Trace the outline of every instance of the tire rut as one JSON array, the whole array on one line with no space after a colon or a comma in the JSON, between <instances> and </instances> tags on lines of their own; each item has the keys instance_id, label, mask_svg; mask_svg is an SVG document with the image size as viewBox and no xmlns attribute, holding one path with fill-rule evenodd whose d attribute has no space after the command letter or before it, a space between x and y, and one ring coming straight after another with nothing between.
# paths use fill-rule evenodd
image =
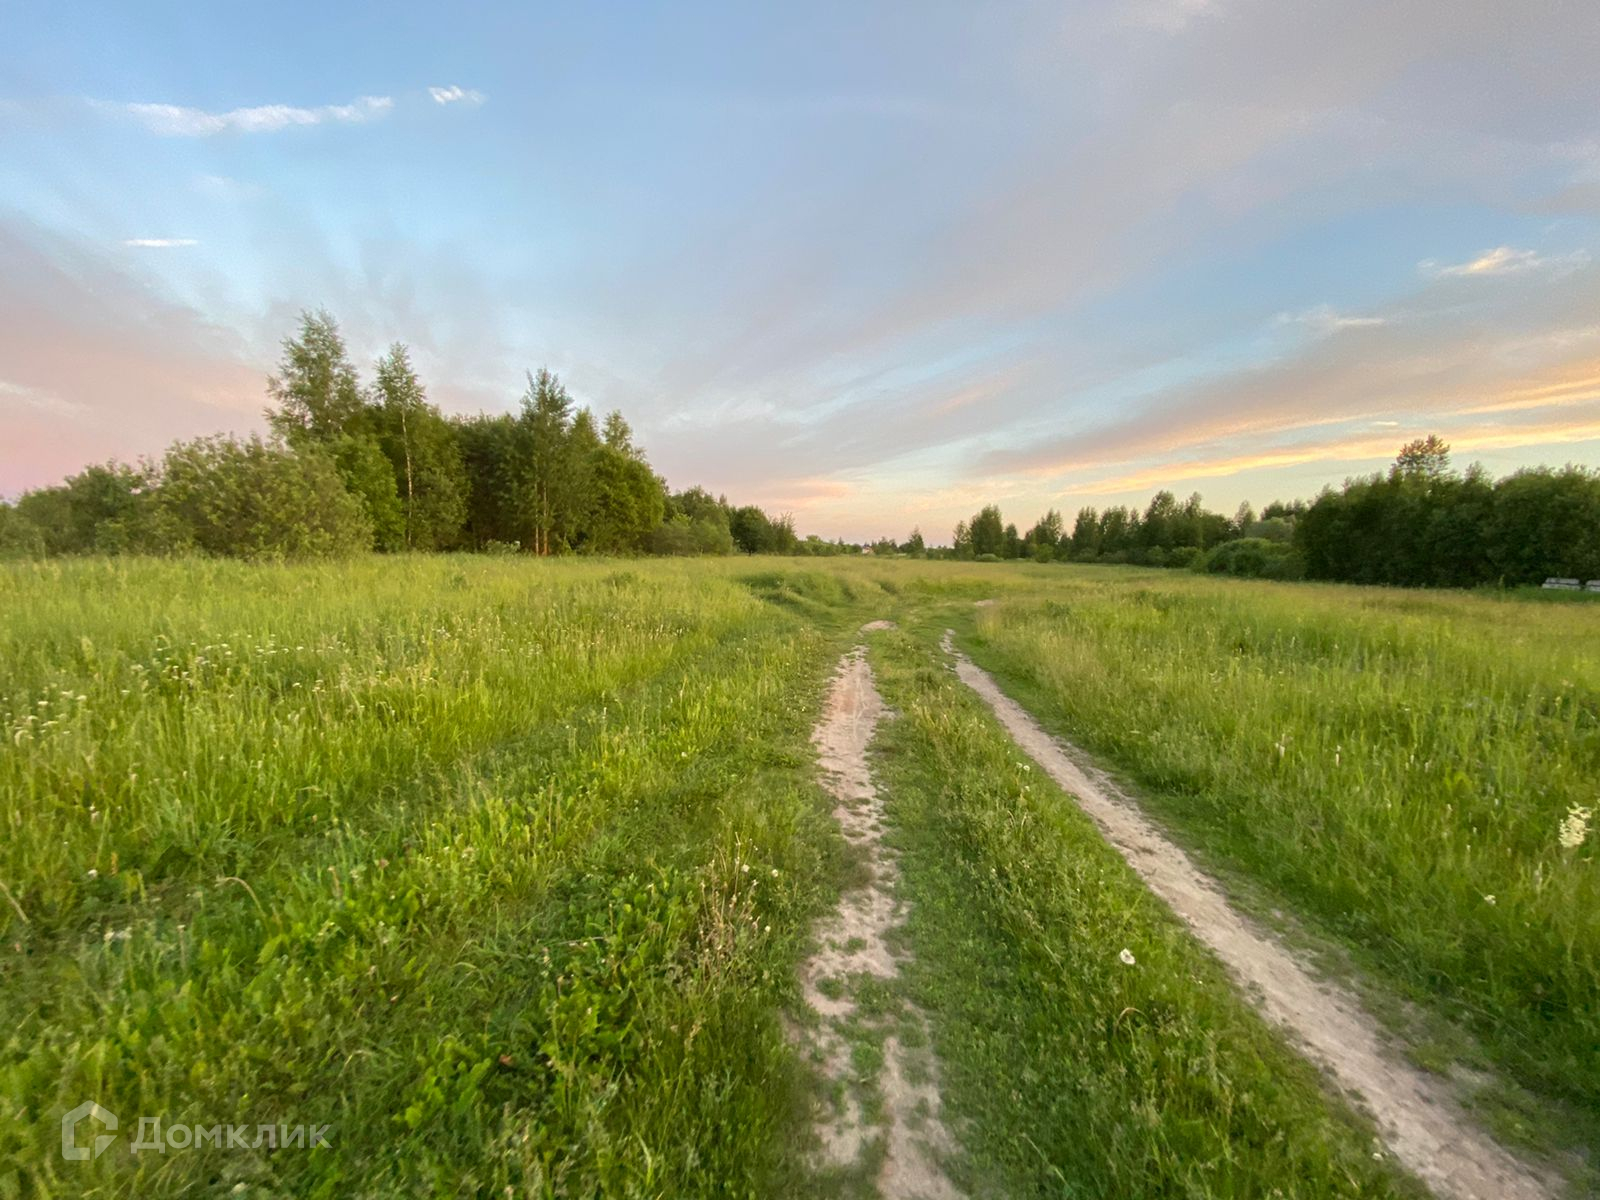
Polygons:
<instances>
[{"instance_id":1,"label":"tire rut","mask_svg":"<svg viewBox=\"0 0 1600 1200\"><path fill-rule=\"evenodd\" d=\"M1135 803L1077 749L1049 735L1027 711L1003 693L992 677L953 646L953 631L946 631L942 646L954 659L959 677L985 701L1016 744L1071 796L1148 886L1219 957L1265 1017L1290 1035L1304 1053L1331 1074L1343 1091L1371 1114L1395 1158L1443 1200L1542 1200L1559 1195L1559 1188L1513 1157L1472 1123L1442 1082L1409 1064L1381 1038L1378 1024L1349 990L1316 976L1284 946L1233 908L1216 884L1154 826Z\"/></svg>"},{"instance_id":2,"label":"tire rut","mask_svg":"<svg viewBox=\"0 0 1600 1200\"><path fill-rule=\"evenodd\" d=\"M893 984L907 955L893 937L905 918L905 903L898 897L898 868L894 852L882 843L883 810L866 758L878 723L889 715L875 686L863 644L842 657L813 737L825 788L835 800L834 814L848 843L861 855L863 882L842 894L837 910L817 925L815 953L801 966L801 990L814 1019L792 1032L814 1063L829 1093L813 1119L821 1151L819 1169L843 1174L874 1171L875 1191L886 1200L960 1200L961 1195L944 1173L940 1160L954 1145L941 1120L937 1063L932 1054L926 1015L904 1001L888 1016L881 1003L863 1004L863 989L882 995L872 984ZM858 1055L863 1043L879 1047L876 1074L862 1079ZM875 621L864 632L893 626Z\"/></svg>"}]
</instances>

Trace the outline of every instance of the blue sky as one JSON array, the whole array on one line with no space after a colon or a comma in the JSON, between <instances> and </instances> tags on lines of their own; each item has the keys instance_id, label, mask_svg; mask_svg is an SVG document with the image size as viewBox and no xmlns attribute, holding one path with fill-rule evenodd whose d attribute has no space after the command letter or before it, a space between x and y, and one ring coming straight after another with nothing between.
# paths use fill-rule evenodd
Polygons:
<instances>
[{"instance_id":1,"label":"blue sky","mask_svg":"<svg viewBox=\"0 0 1600 1200\"><path fill-rule=\"evenodd\" d=\"M1144 500L1157 485L1201 492L1215 508L1302 494L1381 464L1406 437L1436 431L1497 473L1528 463L1600 460L1600 5L1546 1L1108 0L1069 4L531 5L0 5L0 494L55 480L87 461L155 453L175 437L259 427L266 375L300 308L327 306L364 362L396 338L410 343L433 398L449 411L512 408L526 368L548 365L595 408L622 407L664 475L795 513L802 529L859 538L923 528L934 540L990 497L1023 526L1044 510Z\"/></svg>"}]
</instances>

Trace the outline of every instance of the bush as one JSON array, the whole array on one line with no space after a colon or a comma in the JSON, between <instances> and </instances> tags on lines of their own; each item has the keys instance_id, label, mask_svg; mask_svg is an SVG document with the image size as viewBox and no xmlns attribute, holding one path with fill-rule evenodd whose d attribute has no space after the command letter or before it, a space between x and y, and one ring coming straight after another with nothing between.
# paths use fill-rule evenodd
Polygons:
<instances>
[{"instance_id":1,"label":"bush","mask_svg":"<svg viewBox=\"0 0 1600 1200\"><path fill-rule=\"evenodd\" d=\"M257 436L241 442L229 437L211 437L174 445L165 458L160 498L162 508L196 550L215 555L248 558L307 558L350 554L372 548L373 532L361 501L346 491L334 462L313 450L295 452L278 443L264 443Z\"/></svg>"},{"instance_id":2,"label":"bush","mask_svg":"<svg viewBox=\"0 0 1600 1200\"><path fill-rule=\"evenodd\" d=\"M1222 543L1193 561L1192 570L1240 577L1282 580L1302 579L1305 573L1303 559L1293 547L1263 538L1244 538Z\"/></svg>"},{"instance_id":3,"label":"bush","mask_svg":"<svg viewBox=\"0 0 1600 1200\"><path fill-rule=\"evenodd\" d=\"M975 561L985 563L993 563L1001 561L998 555L991 553L976 555Z\"/></svg>"},{"instance_id":4,"label":"bush","mask_svg":"<svg viewBox=\"0 0 1600 1200\"><path fill-rule=\"evenodd\" d=\"M1175 547L1168 551L1166 565L1170 568L1180 569L1190 567L1201 554L1199 547L1186 545Z\"/></svg>"},{"instance_id":5,"label":"bush","mask_svg":"<svg viewBox=\"0 0 1600 1200\"><path fill-rule=\"evenodd\" d=\"M17 558L39 558L45 555L45 541L42 533L36 525L14 507L0 500L0 559Z\"/></svg>"}]
</instances>

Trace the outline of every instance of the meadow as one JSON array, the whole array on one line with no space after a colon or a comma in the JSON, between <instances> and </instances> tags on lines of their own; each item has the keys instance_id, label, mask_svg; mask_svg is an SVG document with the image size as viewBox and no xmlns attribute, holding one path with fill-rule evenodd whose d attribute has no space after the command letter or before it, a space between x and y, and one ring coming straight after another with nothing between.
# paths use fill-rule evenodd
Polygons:
<instances>
[{"instance_id":1,"label":"meadow","mask_svg":"<svg viewBox=\"0 0 1600 1200\"><path fill-rule=\"evenodd\" d=\"M1129 569L854 560L627 561L398 556L299 566L121 558L0 567L0 1196L813 1195L805 1113L815 1084L786 1032L812 927L855 870L817 779L810 737L833 666L870 618L899 621L870 651L896 719L884 727L874 761L911 903L904 995L928 1013L962 1143L951 1172L972 1195L1418 1195L1375 1144L1373 1130L1303 1062L950 675L937 641L945 626L1032 711L1131 780L1156 817L1246 904L1368 990L1416 1059L1471 1079L1484 1119L1537 1151L1596 1152L1600 894L1592 833L1573 841L1600 779L1600 607L1489 596L1238 582ZM141 1116L176 1125L328 1124L328 1146L211 1145L132 1153ZM60 1114L91 1098L121 1117L120 1141L92 1162L62 1159Z\"/></svg>"},{"instance_id":2,"label":"meadow","mask_svg":"<svg viewBox=\"0 0 1600 1200\"><path fill-rule=\"evenodd\" d=\"M1288 912L1313 936L1322 935L1419 1010L1390 1005L1396 1022L1408 1021L1423 1060L1494 1070L1497 1081L1479 1097L1505 1133L1529 1138L1564 1122L1590 1148L1600 1147L1600 872L1593 835L1579 838L1600 798L1600 605L1533 604L1483 595L1304 586L1270 589L1183 579L1152 585L1147 576L1100 582L1076 576L1049 594L979 614L974 649L1028 709L1131 778L1153 813L1266 914Z\"/></svg>"}]
</instances>

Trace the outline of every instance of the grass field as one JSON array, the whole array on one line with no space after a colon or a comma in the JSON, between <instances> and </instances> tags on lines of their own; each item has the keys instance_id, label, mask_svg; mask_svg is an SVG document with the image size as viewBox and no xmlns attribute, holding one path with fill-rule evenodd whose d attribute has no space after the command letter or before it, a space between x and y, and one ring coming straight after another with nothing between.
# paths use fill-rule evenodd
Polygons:
<instances>
[{"instance_id":1,"label":"grass field","mask_svg":"<svg viewBox=\"0 0 1600 1200\"><path fill-rule=\"evenodd\" d=\"M810 1195L807 1068L784 1034L811 929L853 871L818 783L809 738L833 664L872 617L901 622L871 650L886 699L904 715L883 729L875 761L912 906L903 997L927 1011L961 1145L950 1172L974 1195L1415 1195L1372 1133L1284 1043L1061 794L1028 767L946 670L936 640L948 624L1033 712L1132 779L1156 815L1246 902L1284 922L1373 990L1424 1062L1480 1070L1479 1101L1504 1133L1544 1148L1600 1149L1600 884L1593 839L1563 848L1562 823L1600 791L1600 607L1453 595L1234 583L1134 570L899 562L599 562L406 557L307 567L125 561L12 566L0 572L0 1195ZM131 1153L140 1117L191 1125L329 1124L329 1144L316 1149L212 1146ZM93 1162L60 1156L60 1114L87 1099L118 1113L122 1138Z\"/></svg>"},{"instance_id":2,"label":"grass field","mask_svg":"<svg viewBox=\"0 0 1600 1200\"><path fill-rule=\"evenodd\" d=\"M1214 865L1353 951L1356 962L1447 1021L1422 1032L1421 1053L1495 1068L1526 1094L1493 1088L1482 1101L1513 1105L1499 1117L1509 1132L1533 1135L1552 1122L1577 1122L1573 1135L1600 1149L1600 870L1593 839L1563 847L1563 824L1600 802L1600 606L1533 605L1458 593L1420 594L1334 587L1245 588L1202 580L1088 579L1079 574L1043 595L984 611L977 620L979 654L1031 710L1136 780L1152 809Z\"/></svg>"}]
</instances>

